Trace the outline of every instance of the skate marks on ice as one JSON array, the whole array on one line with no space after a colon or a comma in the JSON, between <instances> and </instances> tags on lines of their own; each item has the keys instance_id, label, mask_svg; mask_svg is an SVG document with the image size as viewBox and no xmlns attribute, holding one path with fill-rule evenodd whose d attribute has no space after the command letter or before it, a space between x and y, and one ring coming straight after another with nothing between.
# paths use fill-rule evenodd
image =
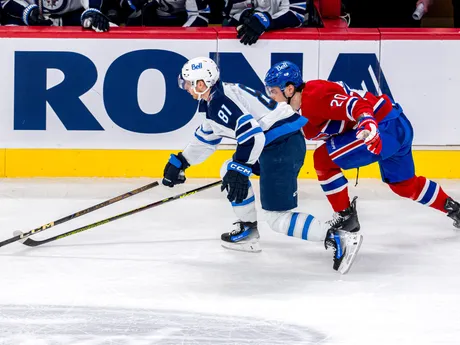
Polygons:
<instances>
[{"instance_id":1,"label":"skate marks on ice","mask_svg":"<svg viewBox=\"0 0 460 345\"><path fill-rule=\"evenodd\" d=\"M5 305L0 307L0 345L32 344L37 345L72 345L76 344L95 345L148 345L152 344L171 345L183 344L194 345L253 345L257 344L272 345L288 344L293 345L319 344L326 340L326 336L305 327L278 321L241 317L174 311L138 309L59 306L19 306Z\"/></svg>"}]
</instances>

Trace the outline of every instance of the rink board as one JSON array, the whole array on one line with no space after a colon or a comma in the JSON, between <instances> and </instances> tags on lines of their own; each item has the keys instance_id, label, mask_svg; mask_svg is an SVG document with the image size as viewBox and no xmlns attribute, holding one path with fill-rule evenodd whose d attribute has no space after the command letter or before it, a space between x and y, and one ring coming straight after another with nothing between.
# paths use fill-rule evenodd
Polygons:
<instances>
[{"instance_id":1,"label":"rink board","mask_svg":"<svg viewBox=\"0 0 460 345\"><path fill-rule=\"evenodd\" d=\"M280 33L268 33L253 47L242 46L235 38L235 31L229 28L117 29L103 35L74 28L1 28L0 32L0 69L2 73L0 112L0 176L7 177L94 177L160 177L170 153L181 151L193 137L193 132L202 120L196 113L196 102L178 88L176 79L182 65L187 59L201 55L215 58L220 66L223 80L245 84L257 89L263 89L263 76L271 65L277 61L290 60L301 66L306 80L318 78L344 81L353 88L363 88L376 93L387 93L400 103L415 128L414 148L418 173L434 178L460 178L460 169L452 165L460 159L460 126L457 115L460 74L457 61L460 54L460 34L452 30L396 30L316 29L286 30ZM206 162L187 171L189 177L217 177L222 163L232 155L231 142L227 140L225 150L219 150ZM315 178L310 148L301 177ZM361 177L380 177L377 165L360 170ZM314 148L316 143L310 142L309 147Z\"/></svg>"},{"instance_id":2,"label":"rink board","mask_svg":"<svg viewBox=\"0 0 460 345\"><path fill-rule=\"evenodd\" d=\"M165 164L169 158L171 151L165 150L79 150L31 149L9 149L0 151L1 162L0 167L3 177L162 177ZM460 151L454 150L447 151L423 150L414 152L417 174L432 178L451 178L456 179L460 177L460 167L457 163L460 159ZM223 163L232 156L234 150L217 150L205 163L187 168L187 177L194 178L199 177L218 178L220 169ZM299 177L316 179L316 174L313 167L313 150L309 150ZM380 178L379 168L376 163L369 166L360 168L359 177L368 178ZM346 176L352 179L356 178L356 169L344 172Z\"/></svg>"}]
</instances>

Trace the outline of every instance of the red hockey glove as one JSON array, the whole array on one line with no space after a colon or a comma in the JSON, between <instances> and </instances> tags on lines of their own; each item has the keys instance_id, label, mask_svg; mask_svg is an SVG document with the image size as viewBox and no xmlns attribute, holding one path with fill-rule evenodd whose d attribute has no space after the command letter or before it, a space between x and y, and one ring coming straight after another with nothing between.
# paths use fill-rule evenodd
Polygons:
<instances>
[{"instance_id":1,"label":"red hockey glove","mask_svg":"<svg viewBox=\"0 0 460 345\"><path fill-rule=\"evenodd\" d=\"M374 117L368 114L363 115L359 118L356 136L357 139L365 140L363 141L367 145L367 149L372 153L377 155L381 153L382 148L382 144L378 128L378 125Z\"/></svg>"}]
</instances>

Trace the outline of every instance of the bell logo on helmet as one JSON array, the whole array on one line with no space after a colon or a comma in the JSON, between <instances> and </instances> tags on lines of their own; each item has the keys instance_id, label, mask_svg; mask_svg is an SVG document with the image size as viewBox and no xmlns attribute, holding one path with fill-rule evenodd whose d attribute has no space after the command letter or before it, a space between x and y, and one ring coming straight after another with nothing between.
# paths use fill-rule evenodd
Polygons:
<instances>
[{"instance_id":1,"label":"bell logo on helmet","mask_svg":"<svg viewBox=\"0 0 460 345\"><path fill-rule=\"evenodd\" d=\"M283 62L275 66L278 71L282 71L284 69L288 67L288 64L285 62Z\"/></svg>"},{"instance_id":2,"label":"bell logo on helmet","mask_svg":"<svg viewBox=\"0 0 460 345\"><path fill-rule=\"evenodd\" d=\"M192 64L191 66L192 70L197 70L202 68L202 63L198 63L200 64Z\"/></svg>"}]
</instances>

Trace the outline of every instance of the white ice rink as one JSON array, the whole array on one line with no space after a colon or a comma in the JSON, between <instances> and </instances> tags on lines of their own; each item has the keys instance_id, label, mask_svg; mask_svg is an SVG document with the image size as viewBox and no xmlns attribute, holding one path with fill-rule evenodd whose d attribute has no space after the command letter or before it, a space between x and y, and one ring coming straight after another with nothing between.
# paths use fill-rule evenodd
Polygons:
<instances>
[{"instance_id":1,"label":"white ice rink","mask_svg":"<svg viewBox=\"0 0 460 345\"><path fill-rule=\"evenodd\" d=\"M227 251L220 246L220 234L230 229L235 219L228 203L217 187L87 231L35 248L16 243L0 248L0 345L103 345L192 344L219 345L254 344L391 345L460 344L460 234L455 234L451 220L438 212L394 195L380 181L361 179L357 188L350 187L350 194L359 196L358 207L364 240L360 255L348 275L341 276L332 270L332 252L324 250L322 244L308 243L271 232L266 223L260 222L262 254ZM149 179L0 179L0 241L11 237L13 230L28 230L148 183ZM129 199L36 235L39 240L205 184L212 180L188 180L187 184L173 189L158 187ZM332 212L316 181L301 181L299 209L326 220ZM451 196L460 200L460 182L440 181Z\"/></svg>"}]
</instances>

